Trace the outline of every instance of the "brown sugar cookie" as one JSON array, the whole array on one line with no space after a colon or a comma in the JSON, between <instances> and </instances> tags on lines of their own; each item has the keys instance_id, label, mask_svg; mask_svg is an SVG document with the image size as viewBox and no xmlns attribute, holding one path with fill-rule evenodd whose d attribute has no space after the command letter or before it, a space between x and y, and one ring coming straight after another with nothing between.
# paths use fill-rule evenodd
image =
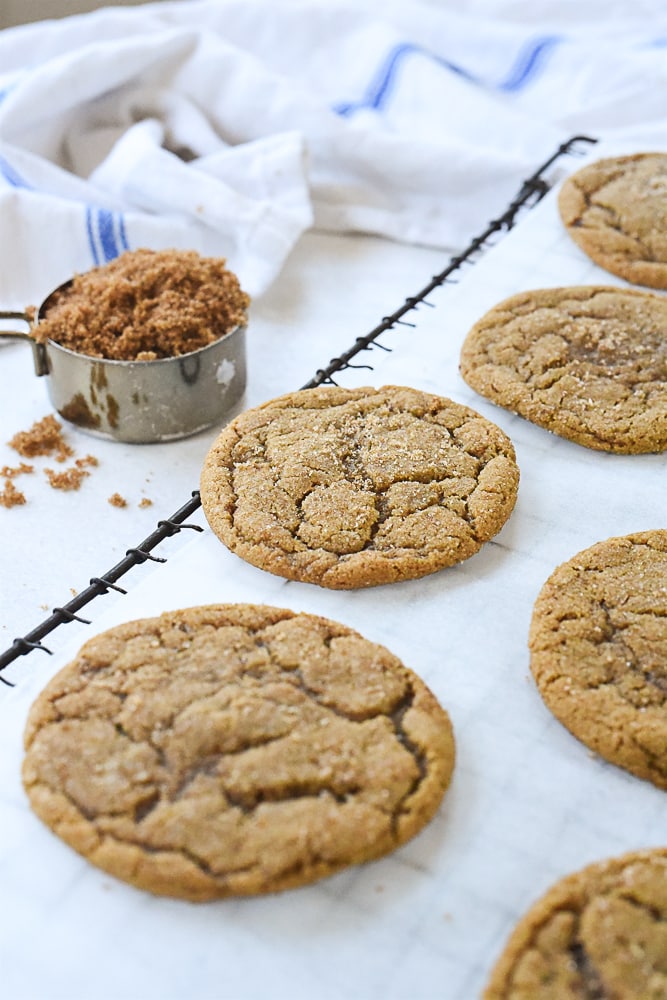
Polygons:
<instances>
[{"instance_id":1,"label":"brown sugar cookie","mask_svg":"<svg viewBox=\"0 0 667 1000\"><path fill-rule=\"evenodd\" d=\"M448 716L422 681L387 650L346 627L323 618L270 607L239 604L196 607L118 626L86 642L75 659L49 683L32 706L26 728L23 779L34 812L63 840L98 867L144 890L194 900L267 893L309 883L354 864L383 856L414 836L434 816L451 776L455 747Z\"/></svg>"},{"instance_id":2,"label":"brown sugar cookie","mask_svg":"<svg viewBox=\"0 0 667 1000\"><path fill-rule=\"evenodd\" d=\"M491 401L568 440L593 449L628 454L665 451L667 443L667 298L651 293L600 286L577 286L521 292L498 304L475 324L464 341L460 361L461 375L470 386Z\"/></svg>"},{"instance_id":3,"label":"brown sugar cookie","mask_svg":"<svg viewBox=\"0 0 667 1000\"><path fill-rule=\"evenodd\" d=\"M499 428L470 409L445 398L409 388L389 386L380 389L321 387L285 395L239 416L221 433L207 456L200 481L203 509L214 532L232 551L254 565L281 576L336 589L356 588L420 577L468 558L500 530L515 505L519 475L512 443Z\"/></svg>"},{"instance_id":4,"label":"brown sugar cookie","mask_svg":"<svg viewBox=\"0 0 667 1000\"><path fill-rule=\"evenodd\" d=\"M667 849L655 848L626 854L590 865L558 882L532 907L515 928L483 994L483 1000L604 1000L663 1000L667 995Z\"/></svg>"},{"instance_id":5,"label":"brown sugar cookie","mask_svg":"<svg viewBox=\"0 0 667 1000\"><path fill-rule=\"evenodd\" d=\"M541 695L553 714L583 743L609 761L667 790L667 530L655 530L609 539L592 546L558 567L545 583L535 603L530 630L531 669Z\"/></svg>"},{"instance_id":6,"label":"brown sugar cookie","mask_svg":"<svg viewBox=\"0 0 667 1000\"><path fill-rule=\"evenodd\" d=\"M568 178L561 187L558 202L560 214L570 236L592 260L606 270L633 283L667 290L667 153L643 153L599 160L584 167Z\"/></svg>"}]
</instances>

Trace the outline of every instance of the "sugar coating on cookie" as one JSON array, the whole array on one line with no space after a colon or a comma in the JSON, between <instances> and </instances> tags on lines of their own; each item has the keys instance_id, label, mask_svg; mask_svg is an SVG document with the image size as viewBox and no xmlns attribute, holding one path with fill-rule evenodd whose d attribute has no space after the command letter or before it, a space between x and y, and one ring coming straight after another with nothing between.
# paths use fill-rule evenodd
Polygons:
<instances>
[{"instance_id":1,"label":"sugar coating on cookie","mask_svg":"<svg viewBox=\"0 0 667 1000\"><path fill-rule=\"evenodd\" d=\"M667 995L667 849L656 848L635 852L592 864L555 884L527 913L515 928L490 978L482 1000L562 1000L566 998L597 1000L616 998L620 1000L663 1000Z\"/></svg>"},{"instance_id":2,"label":"sugar coating on cookie","mask_svg":"<svg viewBox=\"0 0 667 1000\"><path fill-rule=\"evenodd\" d=\"M556 569L545 583L535 603L529 634L531 669L543 700L556 717L581 741L605 759L667 790L667 530L655 530L609 539L590 547Z\"/></svg>"},{"instance_id":3,"label":"sugar coating on cookie","mask_svg":"<svg viewBox=\"0 0 667 1000\"><path fill-rule=\"evenodd\" d=\"M242 414L221 433L206 458L201 479L201 503L212 530L235 553L256 566L281 576L336 589L356 588L420 577L468 558L501 529L515 505L519 475L511 440L495 425L472 410L443 397L408 388L390 386L379 389L322 387L289 394Z\"/></svg>"},{"instance_id":4,"label":"sugar coating on cookie","mask_svg":"<svg viewBox=\"0 0 667 1000\"><path fill-rule=\"evenodd\" d=\"M652 293L601 286L576 286L523 292L504 300L484 315L469 332L461 350L460 371L468 385L491 401L564 438L592 449L628 454L661 452L667 449L667 298Z\"/></svg>"},{"instance_id":5,"label":"sugar coating on cookie","mask_svg":"<svg viewBox=\"0 0 667 1000\"><path fill-rule=\"evenodd\" d=\"M633 155L602 159L583 167L565 181L559 193L558 205L562 220L570 236L592 260L606 270L633 283L660 289L667 289L667 153L642 153Z\"/></svg>"},{"instance_id":6,"label":"sugar coating on cookie","mask_svg":"<svg viewBox=\"0 0 667 1000\"><path fill-rule=\"evenodd\" d=\"M390 652L341 624L316 616L256 605L215 605L176 611L118 626L86 642L75 659L50 682L32 706L25 731L24 784L33 810L59 837L101 869L140 888L159 894L197 900L272 892L308 883L351 865L382 856L414 836L434 816L450 779L454 761L453 735L448 716L425 684Z\"/></svg>"}]
</instances>

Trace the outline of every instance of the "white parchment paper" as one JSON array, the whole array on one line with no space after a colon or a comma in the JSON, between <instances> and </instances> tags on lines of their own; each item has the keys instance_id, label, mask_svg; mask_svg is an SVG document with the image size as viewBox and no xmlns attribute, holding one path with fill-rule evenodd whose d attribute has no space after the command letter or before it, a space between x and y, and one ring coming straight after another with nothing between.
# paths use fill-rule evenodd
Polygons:
<instances>
[{"instance_id":1,"label":"white parchment paper","mask_svg":"<svg viewBox=\"0 0 667 1000\"><path fill-rule=\"evenodd\" d=\"M665 455L613 456L568 443L477 397L458 375L458 352L470 325L501 298L524 289L567 284L623 284L588 261L563 232L553 192L454 285L447 285L429 297L436 308L419 308L416 328L400 327L381 339L392 353L376 349L366 356L375 370L350 369L339 380L344 385L403 383L455 398L497 422L514 441L522 476L516 510L500 534L469 561L420 580L355 592L331 592L271 576L231 555L207 529L136 585L90 628L98 631L120 621L199 603L252 601L317 613L342 621L389 648L426 681L452 716L458 754L453 783L437 816L422 834L391 856L305 888L272 897L195 905L145 895L99 872L67 848L32 816L20 785L21 733L29 704L46 679L69 658L80 639L30 672L0 703L0 949L3 995L14 1000L116 1000L289 998L293 1000L399 1000L470 1000L477 996L517 917L556 879L592 861L625 851L667 843L667 799L662 791L598 759L564 730L544 707L528 672L527 632L535 596L555 566L595 542L611 536L666 526ZM388 307L398 306L387 287Z\"/></svg>"}]
</instances>

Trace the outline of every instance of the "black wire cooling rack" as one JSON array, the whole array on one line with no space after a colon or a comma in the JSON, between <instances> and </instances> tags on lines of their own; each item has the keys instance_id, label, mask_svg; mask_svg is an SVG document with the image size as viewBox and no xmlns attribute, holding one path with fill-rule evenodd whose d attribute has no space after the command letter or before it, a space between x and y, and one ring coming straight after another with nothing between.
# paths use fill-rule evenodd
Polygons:
<instances>
[{"instance_id":1,"label":"black wire cooling rack","mask_svg":"<svg viewBox=\"0 0 667 1000\"><path fill-rule=\"evenodd\" d=\"M465 264L474 262L475 255L487 247L494 236L513 228L520 213L535 206L552 187L546 173L564 156L582 154L597 139L579 134L562 143L553 155L538 168L535 173L523 182L518 193L498 218L490 221L484 231L473 239L465 250L451 258L448 265L413 296L407 297L399 308L386 317L367 334L357 338L349 349L334 358L301 388L310 388L325 384L336 384L333 376L352 366L350 361L358 355L375 347L384 347L377 341L381 335L398 325L417 326L404 318L420 306L433 307L426 299L433 290L443 285ZM12 643L0 656L0 682L11 687L12 683L2 676L1 672L18 658L36 650L52 653L41 641L59 626L75 621L91 624L78 613L95 599L112 590L124 594L128 592L117 584L131 569L148 561L163 563L166 559L152 554L154 549L166 539L186 529L200 532L204 530L200 525L188 523L188 519L201 505L199 491L193 491L189 500L169 517L158 521L155 530L136 546L128 549L123 559L102 575L91 578L88 586L61 607L54 607L49 616L26 634L14 639Z\"/></svg>"}]
</instances>

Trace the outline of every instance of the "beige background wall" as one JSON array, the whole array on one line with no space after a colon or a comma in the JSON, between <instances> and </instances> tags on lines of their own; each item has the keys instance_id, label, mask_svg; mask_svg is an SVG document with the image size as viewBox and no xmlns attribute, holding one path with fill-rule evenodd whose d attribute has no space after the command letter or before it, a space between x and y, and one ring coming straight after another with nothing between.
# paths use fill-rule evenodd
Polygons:
<instances>
[{"instance_id":1,"label":"beige background wall","mask_svg":"<svg viewBox=\"0 0 667 1000\"><path fill-rule=\"evenodd\" d=\"M0 29L24 23L50 18L56 18L88 11L104 6L115 5L132 6L143 2L143 0L111 0L107 3L97 2L93 0L0 0Z\"/></svg>"}]
</instances>

